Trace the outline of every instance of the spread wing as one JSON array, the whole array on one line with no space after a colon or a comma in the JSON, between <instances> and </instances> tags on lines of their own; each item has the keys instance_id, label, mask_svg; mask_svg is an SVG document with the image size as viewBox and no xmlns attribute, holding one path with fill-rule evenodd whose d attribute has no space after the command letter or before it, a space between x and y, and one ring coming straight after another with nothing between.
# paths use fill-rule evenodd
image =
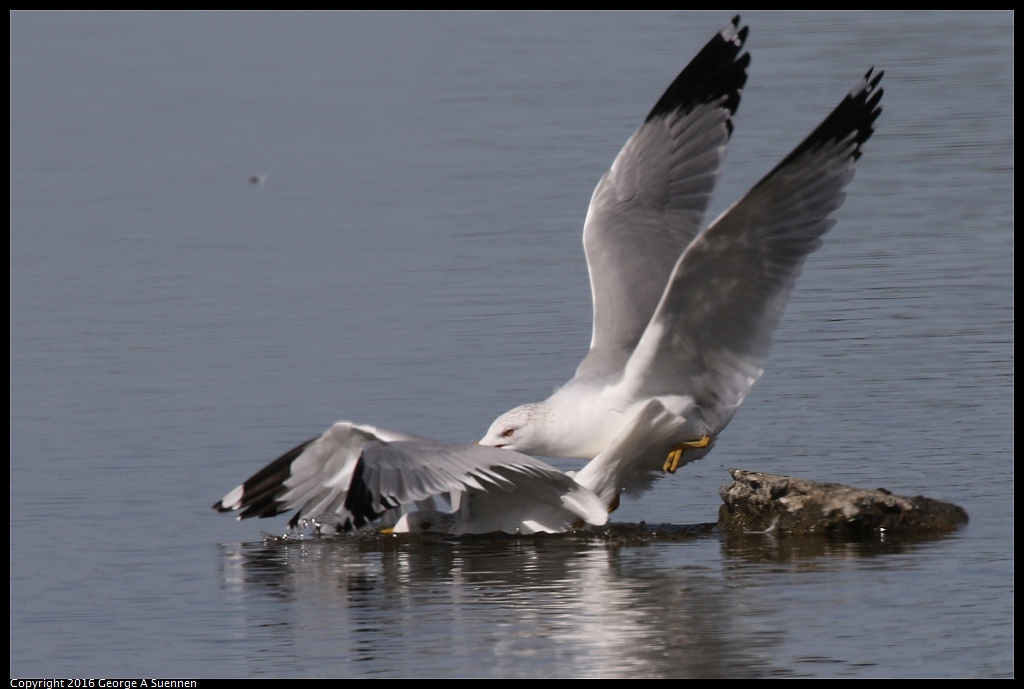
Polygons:
<instances>
[{"instance_id":1,"label":"spread wing","mask_svg":"<svg viewBox=\"0 0 1024 689\"><path fill-rule=\"evenodd\" d=\"M760 377L773 333L806 257L821 245L821 238L835 222L829 216L844 202L843 189L853 177L855 164L881 110L879 103L884 91L877 87L882 75L869 72L819 127L757 185L713 223L682 255L647 330L628 364L624 384L638 397L672 394L691 395L717 432L728 422L755 381Z\"/></svg>"},{"instance_id":2,"label":"spread wing","mask_svg":"<svg viewBox=\"0 0 1024 689\"><path fill-rule=\"evenodd\" d=\"M390 509L434 496L456 492L468 494L467 508L472 501L475 513L461 512L460 533L494 531L483 523L494 521L493 509L487 509L486 503L492 495L505 494L498 502L513 502L525 510L523 519L531 519L529 511L547 512L546 507L555 507L589 523L601 525L607 521L607 506L594 494L557 469L533 457L505 449L472 443L452 444L420 439L393 443L375 443L367 446L362 459L356 468L346 507L354 516L357 528ZM516 532L516 528L499 530Z\"/></svg>"},{"instance_id":3,"label":"spread wing","mask_svg":"<svg viewBox=\"0 0 1024 689\"><path fill-rule=\"evenodd\" d=\"M260 471L213 506L218 511L242 510L238 518L267 517L297 509L288 525L296 526L302 518L328 516L341 532L362 528L392 509L409 506L432 497L467 494L466 507L459 516L458 532L463 533L491 531L492 524L509 522L510 515L496 513L498 505L515 505L525 521L551 523L551 514L561 514L566 529L577 518L592 524L606 523L607 507L597 496L564 473L537 459L511 451L473 444L450 444L347 422L337 422L320 437L299 445ZM488 508L488 495L504 495ZM475 505L476 516L468 513L469 504Z\"/></svg>"},{"instance_id":4,"label":"spread wing","mask_svg":"<svg viewBox=\"0 0 1024 689\"><path fill-rule=\"evenodd\" d=\"M305 442L290 450L230 492L212 507L220 512L241 510L238 519L271 517L298 509L288 526L295 526L301 518L326 514L341 516L354 471L365 446L369 443L416 439L415 436L383 430L371 426L342 421L334 424L320 436Z\"/></svg>"},{"instance_id":5,"label":"spread wing","mask_svg":"<svg viewBox=\"0 0 1024 689\"><path fill-rule=\"evenodd\" d=\"M737 16L728 27L714 37L677 77L615 159L593 193L584 229L583 241L589 269L594 307L594 321L591 348L576 372L577 377L605 377L620 374L660 300L677 259L699 231L732 131L731 119L738 106L750 55L740 54L748 32Z\"/></svg>"}]
</instances>

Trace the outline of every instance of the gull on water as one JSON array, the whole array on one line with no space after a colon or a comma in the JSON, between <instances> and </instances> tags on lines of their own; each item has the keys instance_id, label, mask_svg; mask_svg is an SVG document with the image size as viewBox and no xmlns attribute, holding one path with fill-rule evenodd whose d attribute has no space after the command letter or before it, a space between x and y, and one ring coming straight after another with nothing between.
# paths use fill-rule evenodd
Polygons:
<instances>
[{"instance_id":1,"label":"gull on water","mask_svg":"<svg viewBox=\"0 0 1024 689\"><path fill-rule=\"evenodd\" d=\"M320 436L295 447L226 495L214 508L220 511L242 510L238 518L267 517L298 509L288 526L313 526L320 532L353 531L380 519L398 532L436 531L456 534L498 532L517 533L560 532L582 523L600 526L607 522L609 508L594 492L574 481L572 477L533 457L473 443L447 443L344 421L335 423ZM447 514L434 509L433 496L446 497L452 510Z\"/></svg>"},{"instance_id":2,"label":"gull on water","mask_svg":"<svg viewBox=\"0 0 1024 689\"><path fill-rule=\"evenodd\" d=\"M344 421L284 454L213 505L219 511L240 511L239 519L272 516L296 510L289 526L311 525L325 531L352 531L373 523L404 531L536 533L564 531L582 524L604 525L623 492L639 493L661 474L706 454L761 374L771 338L806 256L818 247L844 197L843 190L881 109L880 73L866 75L816 130L746 195L701 232L700 226L729 141L750 57L742 51L747 32L737 18L707 44L673 82L623 148L593 194L583 233L594 303L594 327L590 349L573 378L544 402L521 405L497 418L480 444L445 443ZM529 455L591 459L578 473L563 472ZM437 511L435 497L448 503L448 512Z\"/></svg>"}]
</instances>

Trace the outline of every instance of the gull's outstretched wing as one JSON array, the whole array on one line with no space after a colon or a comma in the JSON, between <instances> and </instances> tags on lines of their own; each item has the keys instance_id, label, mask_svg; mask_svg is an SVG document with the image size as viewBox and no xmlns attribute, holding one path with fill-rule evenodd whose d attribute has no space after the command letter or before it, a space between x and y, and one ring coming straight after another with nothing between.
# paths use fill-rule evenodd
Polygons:
<instances>
[{"instance_id":1,"label":"gull's outstretched wing","mask_svg":"<svg viewBox=\"0 0 1024 689\"><path fill-rule=\"evenodd\" d=\"M407 440L415 440L416 436L383 430L371 426L342 421L334 424L320 436L303 443L284 454L229 493L212 507L221 512L240 510L239 519L254 517L271 517L298 509L288 526L294 526L304 517L342 513L356 466L367 443Z\"/></svg>"},{"instance_id":2,"label":"gull's outstretched wing","mask_svg":"<svg viewBox=\"0 0 1024 689\"><path fill-rule=\"evenodd\" d=\"M548 512L544 507L554 507L588 523L602 526L607 520L607 505L565 473L533 457L509 450L472 443L452 444L420 439L400 442L368 444L355 470L346 509L353 514L355 528L359 527L390 509L434 496L456 492L468 494L466 509L471 503L476 507L470 513L460 507L461 533L493 531L482 523L494 521L494 508L486 506L492 495L499 501L517 503L527 510Z\"/></svg>"},{"instance_id":3,"label":"gull's outstretched wing","mask_svg":"<svg viewBox=\"0 0 1024 689\"><path fill-rule=\"evenodd\" d=\"M295 526L305 517L324 517L340 531L356 530L375 520L391 509L408 506L435 496L464 495L465 508L456 515L458 532L562 530L578 519L597 525L607 522L607 507L597 496L554 467L526 455L487 446L443 443L348 422L338 422L317 438L296 447L263 469L212 506L219 511L242 510L238 519L272 516L297 509L288 525ZM531 522L516 530L511 514L499 514L498 505L516 505L521 518ZM488 495L502 494L492 505L488 505ZM563 524L560 529L542 527L549 524ZM469 505L476 505L476 515L469 514ZM490 528L494 525L513 524L508 528Z\"/></svg>"},{"instance_id":4,"label":"gull's outstretched wing","mask_svg":"<svg viewBox=\"0 0 1024 689\"><path fill-rule=\"evenodd\" d=\"M820 246L822 236L835 222L828 217L844 202L844 188L854 175L854 166L881 110L879 103L884 91L877 87L883 73L872 76L871 70L816 130L736 204L731 207L688 247L676 266L666 291L626 370L624 386L639 398L670 394L691 395L717 433L728 422L762 372L771 339L807 255Z\"/></svg>"},{"instance_id":5,"label":"gull's outstretched wing","mask_svg":"<svg viewBox=\"0 0 1024 689\"><path fill-rule=\"evenodd\" d=\"M745 85L749 54L740 54L748 32L737 16L728 27L714 37L676 78L636 132L629 139L595 189L589 208L583 235L594 304L594 324L590 351L577 370L576 377L605 377L619 374L641 337L663 293L677 259L699 231L732 131L731 119L740 101L740 89Z\"/></svg>"}]
</instances>

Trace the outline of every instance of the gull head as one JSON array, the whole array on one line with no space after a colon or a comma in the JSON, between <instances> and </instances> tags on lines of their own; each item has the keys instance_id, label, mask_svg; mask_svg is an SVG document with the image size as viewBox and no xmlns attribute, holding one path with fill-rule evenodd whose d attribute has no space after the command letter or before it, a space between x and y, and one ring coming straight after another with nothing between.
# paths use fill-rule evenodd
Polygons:
<instances>
[{"instance_id":1,"label":"gull head","mask_svg":"<svg viewBox=\"0 0 1024 689\"><path fill-rule=\"evenodd\" d=\"M546 445L546 431L550 414L547 403L541 402L521 405L499 416L491 425L484 438L478 444L513 450L526 454L542 454Z\"/></svg>"}]
</instances>

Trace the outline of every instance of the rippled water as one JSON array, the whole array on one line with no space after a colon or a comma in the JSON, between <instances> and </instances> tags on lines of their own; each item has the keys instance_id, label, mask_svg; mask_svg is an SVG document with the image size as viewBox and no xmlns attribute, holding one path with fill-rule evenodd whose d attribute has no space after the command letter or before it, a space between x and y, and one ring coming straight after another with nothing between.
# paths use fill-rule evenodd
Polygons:
<instances>
[{"instance_id":1,"label":"rippled water","mask_svg":"<svg viewBox=\"0 0 1024 689\"><path fill-rule=\"evenodd\" d=\"M809 260L775 341L766 373L712 454L615 512L623 525L713 523L727 467L769 471L951 500L971 513L970 525L946 538L848 543L624 527L605 535L537 538L261 542L260 529L282 532L285 520L240 524L210 512L209 505L268 460L340 417L450 440L478 438L498 412L545 395L570 376L589 342L589 293L579 237L590 192L622 144L679 69L730 17L726 14L190 14L16 13L11 15L11 675L16 676L1013 676L1014 14L749 14L752 67L712 214L734 201L818 123L870 65L886 69L884 110L826 247Z\"/></svg>"}]
</instances>

